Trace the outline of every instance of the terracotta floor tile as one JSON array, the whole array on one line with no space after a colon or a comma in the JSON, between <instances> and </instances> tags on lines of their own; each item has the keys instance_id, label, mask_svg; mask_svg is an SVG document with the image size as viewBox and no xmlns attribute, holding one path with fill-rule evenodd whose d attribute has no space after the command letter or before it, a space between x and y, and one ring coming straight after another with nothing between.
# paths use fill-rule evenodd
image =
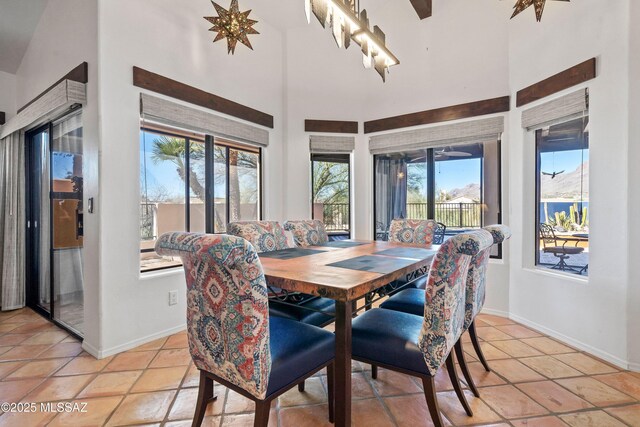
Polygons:
<instances>
[{"instance_id":1,"label":"terracotta floor tile","mask_svg":"<svg viewBox=\"0 0 640 427\"><path fill-rule=\"evenodd\" d=\"M220 427L221 418L220 416L210 416L204 418L201 427ZM191 427L192 423L191 419L187 420L169 422L163 425L166 427Z\"/></svg>"},{"instance_id":2,"label":"terracotta floor tile","mask_svg":"<svg viewBox=\"0 0 640 427\"><path fill-rule=\"evenodd\" d=\"M635 376L631 373L627 372L622 372L620 373L603 375L594 377L594 378L607 384L614 388L635 398L636 399L640 400L640 377Z\"/></svg>"},{"instance_id":3,"label":"terracotta floor tile","mask_svg":"<svg viewBox=\"0 0 640 427\"><path fill-rule=\"evenodd\" d=\"M97 375L79 394L77 398L101 397L125 394L129 391L131 387L141 375L143 371L127 371L125 372L105 373Z\"/></svg>"},{"instance_id":4,"label":"terracotta floor tile","mask_svg":"<svg viewBox=\"0 0 640 427\"><path fill-rule=\"evenodd\" d=\"M162 348L167 349L188 348L188 340L186 331L181 333L175 334L169 337L165 343Z\"/></svg>"},{"instance_id":5,"label":"terracotta floor tile","mask_svg":"<svg viewBox=\"0 0 640 427\"><path fill-rule=\"evenodd\" d=\"M39 411L26 413L15 412L3 414L0 418L0 427L18 427L45 426L55 415L55 413Z\"/></svg>"},{"instance_id":6,"label":"terracotta floor tile","mask_svg":"<svg viewBox=\"0 0 640 427\"><path fill-rule=\"evenodd\" d=\"M12 331L24 325L17 323L3 323L1 324L0 325L0 333L4 334Z\"/></svg>"},{"instance_id":7,"label":"terracotta floor tile","mask_svg":"<svg viewBox=\"0 0 640 427\"><path fill-rule=\"evenodd\" d=\"M508 340L504 341L496 341L492 343L495 347L513 357L519 358L522 357L527 357L543 355L543 353L528 345L518 340Z\"/></svg>"},{"instance_id":8,"label":"terracotta floor tile","mask_svg":"<svg viewBox=\"0 0 640 427\"><path fill-rule=\"evenodd\" d=\"M169 413L168 420L183 420L185 419L192 420L194 415L197 402L198 388L187 388L179 391ZM209 403L205 416L221 415L224 405L226 390L223 386L219 386L215 392L218 398L214 401Z\"/></svg>"},{"instance_id":9,"label":"terracotta floor tile","mask_svg":"<svg viewBox=\"0 0 640 427\"><path fill-rule=\"evenodd\" d=\"M52 332L42 332L35 335L29 338L22 343L22 345L31 345L48 344L52 345L60 342L69 336L66 332L60 331L54 331Z\"/></svg>"},{"instance_id":10,"label":"terracotta floor tile","mask_svg":"<svg viewBox=\"0 0 640 427\"><path fill-rule=\"evenodd\" d=\"M156 355L157 351L141 351L137 352L127 352L116 355L110 363L105 367L104 371L106 372L145 369Z\"/></svg>"},{"instance_id":11,"label":"terracotta floor tile","mask_svg":"<svg viewBox=\"0 0 640 427\"><path fill-rule=\"evenodd\" d=\"M584 409L592 408L591 404L552 381L539 382L519 384L516 386L523 392L550 411L556 413L567 412L571 412Z\"/></svg>"},{"instance_id":12,"label":"terracotta floor tile","mask_svg":"<svg viewBox=\"0 0 640 427\"><path fill-rule=\"evenodd\" d=\"M40 354L37 358L39 359L65 357L74 357L79 355L83 350L80 342L61 342L50 347Z\"/></svg>"},{"instance_id":13,"label":"terracotta floor tile","mask_svg":"<svg viewBox=\"0 0 640 427\"><path fill-rule=\"evenodd\" d=\"M453 390L453 387L451 383L447 369L443 366L438 370L434 379L436 386L436 391L446 391ZM420 387L420 391L422 391L421 380L418 379L418 387Z\"/></svg>"},{"instance_id":14,"label":"terracotta floor tile","mask_svg":"<svg viewBox=\"0 0 640 427\"><path fill-rule=\"evenodd\" d=\"M81 374L95 373L99 372L111 361L112 357L101 359L97 359L92 356L85 357L77 357L66 365L63 369L59 370L55 375L60 376L76 375Z\"/></svg>"},{"instance_id":15,"label":"terracotta floor tile","mask_svg":"<svg viewBox=\"0 0 640 427\"><path fill-rule=\"evenodd\" d=\"M153 391L162 390L177 389L182 381L186 372L187 368L186 366L178 367L161 368L145 370L137 382L132 386L131 391L132 393Z\"/></svg>"},{"instance_id":16,"label":"terracotta floor tile","mask_svg":"<svg viewBox=\"0 0 640 427\"><path fill-rule=\"evenodd\" d=\"M515 322L508 318L499 316L484 314L480 313L476 319L489 325L495 326L500 325L505 325L514 324ZM476 325L477 327L480 325Z\"/></svg>"},{"instance_id":17,"label":"terracotta floor tile","mask_svg":"<svg viewBox=\"0 0 640 427\"><path fill-rule=\"evenodd\" d=\"M356 372L352 374L352 399L356 400L363 399L367 399L375 397L373 389L371 385L362 372ZM322 375L321 379L325 390L327 390L327 377Z\"/></svg>"},{"instance_id":18,"label":"terracotta floor tile","mask_svg":"<svg viewBox=\"0 0 640 427\"><path fill-rule=\"evenodd\" d=\"M355 401L352 404L352 426L357 427L394 427L395 425L386 411L381 402L377 399L367 399L363 400Z\"/></svg>"},{"instance_id":19,"label":"terracotta floor tile","mask_svg":"<svg viewBox=\"0 0 640 427\"><path fill-rule=\"evenodd\" d=\"M542 336L541 334L528 328L521 325L517 325L513 324L515 325L496 326L497 329L513 337L518 339L527 338L538 337Z\"/></svg>"},{"instance_id":20,"label":"terracotta floor tile","mask_svg":"<svg viewBox=\"0 0 640 427\"><path fill-rule=\"evenodd\" d=\"M474 382L477 387L484 387L489 386L500 385L505 384L505 381L493 372L487 372L484 368L484 366L479 362L468 363L468 367ZM462 378L462 375L459 376Z\"/></svg>"},{"instance_id":21,"label":"terracotta floor tile","mask_svg":"<svg viewBox=\"0 0 640 427\"><path fill-rule=\"evenodd\" d=\"M23 360L31 359L36 357L51 346L49 345L32 345L28 346L24 345L20 345L15 347L11 350L1 355L0 356L0 361Z\"/></svg>"},{"instance_id":22,"label":"terracotta floor tile","mask_svg":"<svg viewBox=\"0 0 640 427\"><path fill-rule=\"evenodd\" d=\"M32 361L25 364L23 366L6 377L5 380L36 378L43 378L52 374L71 360L71 358L62 358L58 359L51 359Z\"/></svg>"},{"instance_id":23,"label":"terracotta floor tile","mask_svg":"<svg viewBox=\"0 0 640 427\"><path fill-rule=\"evenodd\" d=\"M485 342L480 342L480 346L486 360L492 360L507 359L511 357L504 352L498 349L497 346L494 346L495 342L491 343ZM464 346L465 351L472 356L477 360L475 350L471 344L469 344Z\"/></svg>"},{"instance_id":24,"label":"terracotta floor tile","mask_svg":"<svg viewBox=\"0 0 640 427\"><path fill-rule=\"evenodd\" d=\"M374 388L380 396L390 396L411 393L421 393L422 390L413 382L410 376L385 369L379 369L377 380L372 380L370 372L365 373L366 378L370 380Z\"/></svg>"},{"instance_id":25,"label":"terracotta floor tile","mask_svg":"<svg viewBox=\"0 0 640 427\"><path fill-rule=\"evenodd\" d=\"M235 415L224 416L222 420L220 425L226 427L253 427L254 419L254 414L241 414ZM271 426L278 426L277 414L275 410L271 410L268 424ZM308 410L310 408L304 408ZM316 425L322 425L321 423ZM328 418L328 411L327 416Z\"/></svg>"},{"instance_id":26,"label":"terracotta floor tile","mask_svg":"<svg viewBox=\"0 0 640 427\"><path fill-rule=\"evenodd\" d=\"M529 397L513 386L508 385L499 386L483 388L481 392L482 399L495 411L506 418L516 418L529 417L541 415L546 415L548 411Z\"/></svg>"},{"instance_id":27,"label":"terracotta floor tile","mask_svg":"<svg viewBox=\"0 0 640 427\"><path fill-rule=\"evenodd\" d=\"M433 427L433 422L429 412L424 394L420 394L383 398L385 404L391 413L398 426L410 426ZM443 420L445 425L450 426L451 424L443 414Z\"/></svg>"},{"instance_id":28,"label":"terracotta floor tile","mask_svg":"<svg viewBox=\"0 0 640 427\"><path fill-rule=\"evenodd\" d=\"M546 354L558 354L575 352L578 351L570 347L560 343L550 338L546 337L537 337L533 338L527 338L520 340L524 343Z\"/></svg>"},{"instance_id":29,"label":"terracotta floor tile","mask_svg":"<svg viewBox=\"0 0 640 427\"><path fill-rule=\"evenodd\" d=\"M16 361L12 362L1 362L0 365L0 379L4 378L12 372L24 365L27 361Z\"/></svg>"},{"instance_id":30,"label":"terracotta floor tile","mask_svg":"<svg viewBox=\"0 0 640 427\"><path fill-rule=\"evenodd\" d=\"M186 375L183 382L182 387L195 387L199 386L199 380L200 376L199 371L193 363L189 367ZM217 384L213 386L217 388Z\"/></svg>"},{"instance_id":31,"label":"terracotta floor tile","mask_svg":"<svg viewBox=\"0 0 640 427\"><path fill-rule=\"evenodd\" d=\"M71 400L88 384L94 375L80 375L69 377L51 377L47 379L24 399L30 402L41 402L65 400Z\"/></svg>"},{"instance_id":32,"label":"terracotta floor tile","mask_svg":"<svg viewBox=\"0 0 640 427\"><path fill-rule=\"evenodd\" d=\"M581 376L580 372L550 356L537 356L539 357L522 358L520 361L541 374L551 379L572 377Z\"/></svg>"},{"instance_id":33,"label":"terracotta floor tile","mask_svg":"<svg viewBox=\"0 0 640 427\"><path fill-rule=\"evenodd\" d=\"M320 426L328 427L332 426L328 419L328 410L327 405L319 405L315 406L302 408L285 408L280 410L279 415L281 427Z\"/></svg>"},{"instance_id":34,"label":"terracotta floor tile","mask_svg":"<svg viewBox=\"0 0 640 427\"><path fill-rule=\"evenodd\" d=\"M297 387L290 389L278 398L281 409L283 407L319 404L327 401L327 395L319 377L314 377L306 380L305 385L305 391L301 393L298 391Z\"/></svg>"},{"instance_id":35,"label":"terracotta floor tile","mask_svg":"<svg viewBox=\"0 0 640 427\"><path fill-rule=\"evenodd\" d=\"M161 349L164 344L168 338L167 337L163 337L149 342L140 346L137 347L129 351L140 351L157 350Z\"/></svg>"},{"instance_id":36,"label":"terracotta floor tile","mask_svg":"<svg viewBox=\"0 0 640 427\"><path fill-rule=\"evenodd\" d=\"M19 325L19 326L11 329L11 333L30 333L43 332L51 329L47 323L27 323Z\"/></svg>"},{"instance_id":37,"label":"terracotta floor tile","mask_svg":"<svg viewBox=\"0 0 640 427\"><path fill-rule=\"evenodd\" d=\"M188 365L191 361L191 356L188 349L177 349L161 350L152 361L149 366L151 368L156 368L178 366L184 366Z\"/></svg>"},{"instance_id":38,"label":"terracotta floor tile","mask_svg":"<svg viewBox=\"0 0 640 427\"><path fill-rule=\"evenodd\" d=\"M567 354L562 354L553 356L557 359L587 375L592 375L610 373L618 372L618 369L612 367L586 355L581 353L571 353Z\"/></svg>"},{"instance_id":39,"label":"terracotta floor tile","mask_svg":"<svg viewBox=\"0 0 640 427\"><path fill-rule=\"evenodd\" d=\"M38 385L42 382L42 379L30 379L26 380L20 380L5 382L0 382L0 402L17 403L26 395Z\"/></svg>"},{"instance_id":40,"label":"terracotta floor tile","mask_svg":"<svg viewBox=\"0 0 640 427\"><path fill-rule=\"evenodd\" d=\"M567 424L565 423L559 418L555 416L548 416L542 417L531 418L520 420L512 420L511 422L514 427L567 427Z\"/></svg>"},{"instance_id":41,"label":"terracotta floor tile","mask_svg":"<svg viewBox=\"0 0 640 427\"><path fill-rule=\"evenodd\" d=\"M65 412L58 414L48 426L49 427L87 426L102 426L121 401L123 400L123 396L106 397L87 399L79 399L70 403L82 405L86 403L85 412Z\"/></svg>"},{"instance_id":42,"label":"terracotta floor tile","mask_svg":"<svg viewBox=\"0 0 640 427\"><path fill-rule=\"evenodd\" d=\"M115 411L107 424L109 426L158 422L163 420L174 398L176 391L159 391L161 392L131 394L126 396L116 411Z\"/></svg>"},{"instance_id":43,"label":"terracotta floor tile","mask_svg":"<svg viewBox=\"0 0 640 427\"><path fill-rule=\"evenodd\" d=\"M229 414L247 412L255 412L255 403L249 399L231 390L228 390L225 406L224 413Z\"/></svg>"},{"instance_id":44,"label":"terracotta floor tile","mask_svg":"<svg viewBox=\"0 0 640 427\"><path fill-rule=\"evenodd\" d=\"M0 355L5 353L13 348L13 346L4 346L0 347Z\"/></svg>"},{"instance_id":45,"label":"terracotta floor tile","mask_svg":"<svg viewBox=\"0 0 640 427\"><path fill-rule=\"evenodd\" d=\"M640 404L619 407L606 409L608 413L622 420L628 424L632 427L640 427Z\"/></svg>"},{"instance_id":46,"label":"terracotta floor tile","mask_svg":"<svg viewBox=\"0 0 640 427\"><path fill-rule=\"evenodd\" d=\"M545 379L544 377L526 366L517 360L513 359L506 360L491 361L490 366L492 371L504 378L508 381L514 383L536 381Z\"/></svg>"},{"instance_id":47,"label":"terracotta floor tile","mask_svg":"<svg viewBox=\"0 0 640 427\"><path fill-rule=\"evenodd\" d=\"M0 336L0 346L14 346L20 344L29 338L33 336L32 334L6 334Z\"/></svg>"},{"instance_id":48,"label":"terracotta floor tile","mask_svg":"<svg viewBox=\"0 0 640 427\"><path fill-rule=\"evenodd\" d=\"M624 424L601 410L593 411L581 412L574 414L561 415L560 418L572 427L625 427Z\"/></svg>"},{"instance_id":49,"label":"terracotta floor tile","mask_svg":"<svg viewBox=\"0 0 640 427\"><path fill-rule=\"evenodd\" d=\"M452 392L438 393L438 402L441 410L454 425L460 426L474 424L484 424L500 422L503 419L480 399L475 397L469 390L465 392L466 398L473 412L473 417L469 417L464 410L457 396L453 390Z\"/></svg>"},{"instance_id":50,"label":"terracotta floor tile","mask_svg":"<svg viewBox=\"0 0 640 427\"><path fill-rule=\"evenodd\" d=\"M580 397L597 406L607 406L633 402L635 399L591 377L580 377L576 378L562 379L555 381Z\"/></svg>"},{"instance_id":51,"label":"terracotta floor tile","mask_svg":"<svg viewBox=\"0 0 640 427\"><path fill-rule=\"evenodd\" d=\"M480 328L477 328L477 333L480 338L486 341L507 340L513 339L513 337L499 330L495 327L484 327Z\"/></svg>"}]
</instances>

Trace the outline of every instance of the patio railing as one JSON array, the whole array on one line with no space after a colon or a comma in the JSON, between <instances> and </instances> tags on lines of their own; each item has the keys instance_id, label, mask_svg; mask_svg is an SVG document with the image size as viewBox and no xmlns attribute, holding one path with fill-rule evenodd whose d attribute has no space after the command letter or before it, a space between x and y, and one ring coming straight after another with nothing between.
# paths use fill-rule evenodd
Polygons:
<instances>
[{"instance_id":1,"label":"patio railing","mask_svg":"<svg viewBox=\"0 0 640 427\"><path fill-rule=\"evenodd\" d=\"M435 203L435 219L439 222L446 224L449 227L470 228L481 227L481 218L482 212L480 203ZM428 211L426 203L407 203L407 218L416 219L428 219Z\"/></svg>"},{"instance_id":2,"label":"patio railing","mask_svg":"<svg viewBox=\"0 0 640 427\"><path fill-rule=\"evenodd\" d=\"M350 221L349 204L347 203L337 203L333 204L323 204L323 221L327 231L341 231L343 230L348 231L350 227L349 226Z\"/></svg>"}]
</instances>

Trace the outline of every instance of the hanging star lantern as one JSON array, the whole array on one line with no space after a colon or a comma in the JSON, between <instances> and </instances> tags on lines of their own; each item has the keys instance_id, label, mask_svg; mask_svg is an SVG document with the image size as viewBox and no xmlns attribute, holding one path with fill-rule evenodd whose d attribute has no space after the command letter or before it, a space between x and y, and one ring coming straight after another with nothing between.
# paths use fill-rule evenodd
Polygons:
<instances>
[{"instance_id":1,"label":"hanging star lantern","mask_svg":"<svg viewBox=\"0 0 640 427\"><path fill-rule=\"evenodd\" d=\"M238 41L253 50L253 48L248 38L248 34L260 34L252 27L259 21L253 20L247 18L251 11L239 12L238 0L232 0L228 11L213 1L212 3L218 15L217 17L203 17L208 21L214 25L209 31L218 32L213 41L216 42L225 38L227 39L228 53L234 54L236 46Z\"/></svg>"},{"instance_id":2,"label":"hanging star lantern","mask_svg":"<svg viewBox=\"0 0 640 427\"><path fill-rule=\"evenodd\" d=\"M540 22L542 17L543 12L546 0L517 0L517 1L514 7L514 12L511 17L512 19L526 9L533 5L535 10L536 16L537 21ZM553 0L556 1L563 1L568 2L571 0Z\"/></svg>"}]
</instances>

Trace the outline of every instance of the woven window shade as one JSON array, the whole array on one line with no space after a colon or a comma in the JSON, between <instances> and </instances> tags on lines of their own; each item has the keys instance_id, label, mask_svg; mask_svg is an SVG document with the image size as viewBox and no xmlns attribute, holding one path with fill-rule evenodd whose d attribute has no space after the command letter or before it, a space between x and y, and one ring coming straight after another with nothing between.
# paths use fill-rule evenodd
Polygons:
<instances>
[{"instance_id":1,"label":"woven window shade","mask_svg":"<svg viewBox=\"0 0 640 427\"><path fill-rule=\"evenodd\" d=\"M528 130L538 129L551 125L581 117L588 114L588 89L582 89L577 91L526 110L522 111L522 127Z\"/></svg>"},{"instance_id":2,"label":"woven window shade","mask_svg":"<svg viewBox=\"0 0 640 427\"><path fill-rule=\"evenodd\" d=\"M407 131L392 133L376 136L370 138L369 147L371 154L383 154L412 151L439 147L499 140L504 129L504 117L495 117L477 120Z\"/></svg>"},{"instance_id":3,"label":"woven window shade","mask_svg":"<svg viewBox=\"0 0 640 427\"><path fill-rule=\"evenodd\" d=\"M86 85L72 80L64 80L49 90L19 113L8 121L5 125L0 128L0 140L14 132L40 124L52 119L57 115L68 109L75 104L82 104L86 103Z\"/></svg>"},{"instance_id":4,"label":"woven window shade","mask_svg":"<svg viewBox=\"0 0 640 427\"><path fill-rule=\"evenodd\" d=\"M197 132L230 139L266 148L269 144L269 131L201 110L142 93L140 98L141 104L141 117L145 120Z\"/></svg>"},{"instance_id":5,"label":"woven window shade","mask_svg":"<svg viewBox=\"0 0 640 427\"><path fill-rule=\"evenodd\" d=\"M350 153L354 151L355 147L355 137L327 136L320 136L312 135L310 138L310 149L311 153Z\"/></svg>"}]
</instances>

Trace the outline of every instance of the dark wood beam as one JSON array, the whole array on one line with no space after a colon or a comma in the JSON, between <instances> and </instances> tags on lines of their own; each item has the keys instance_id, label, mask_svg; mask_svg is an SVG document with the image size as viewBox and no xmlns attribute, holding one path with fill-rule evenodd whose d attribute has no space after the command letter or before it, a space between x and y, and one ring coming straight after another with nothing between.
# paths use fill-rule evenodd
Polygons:
<instances>
[{"instance_id":1,"label":"dark wood beam","mask_svg":"<svg viewBox=\"0 0 640 427\"><path fill-rule=\"evenodd\" d=\"M270 128L274 128L274 118L270 115L205 91L140 68L133 66L133 84L138 87L177 99L222 113Z\"/></svg>"},{"instance_id":2,"label":"dark wood beam","mask_svg":"<svg viewBox=\"0 0 640 427\"><path fill-rule=\"evenodd\" d=\"M571 87L595 78L596 76L596 58L592 58L586 61L530 86L517 92L516 106L519 107L543 98Z\"/></svg>"},{"instance_id":3,"label":"dark wood beam","mask_svg":"<svg viewBox=\"0 0 640 427\"><path fill-rule=\"evenodd\" d=\"M6 119L5 112L0 112L0 125L4 125L6 123Z\"/></svg>"},{"instance_id":4,"label":"dark wood beam","mask_svg":"<svg viewBox=\"0 0 640 427\"><path fill-rule=\"evenodd\" d=\"M432 0L410 0L413 7L421 20L425 19L432 16Z\"/></svg>"},{"instance_id":5,"label":"dark wood beam","mask_svg":"<svg viewBox=\"0 0 640 427\"><path fill-rule=\"evenodd\" d=\"M509 96L506 96L498 98L490 99L435 109L392 117L370 121L364 123L364 134L402 128L436 123L473 117L497 113L505 112L510 110L510 100Z\"/></svg>"},{"instance_id":6,"label":"dark wood beam","mask_svg":"<svg viewBox=\"0 0 640 427\"><path fill-rule=\"evenodd\" d=\"M358 122L350 121L345 121L315 120L307 119L305 122L305 132L333 133L354 134L358 134Z\"/></svg>"},{"instance_id":7,"label":"dark wood beam","mask_svg":"<svg viewBox=\"0 0 640 427\"><path fill-rule=\"evenodd\" d=\"M83 62L68 73L45 90L36 97L23 106L18 110L18 114L34 102L40 98L46 93L61 82L65 80L70 80L82 83L88 83L88 62Z\"/></svg>"}]
</instances>

